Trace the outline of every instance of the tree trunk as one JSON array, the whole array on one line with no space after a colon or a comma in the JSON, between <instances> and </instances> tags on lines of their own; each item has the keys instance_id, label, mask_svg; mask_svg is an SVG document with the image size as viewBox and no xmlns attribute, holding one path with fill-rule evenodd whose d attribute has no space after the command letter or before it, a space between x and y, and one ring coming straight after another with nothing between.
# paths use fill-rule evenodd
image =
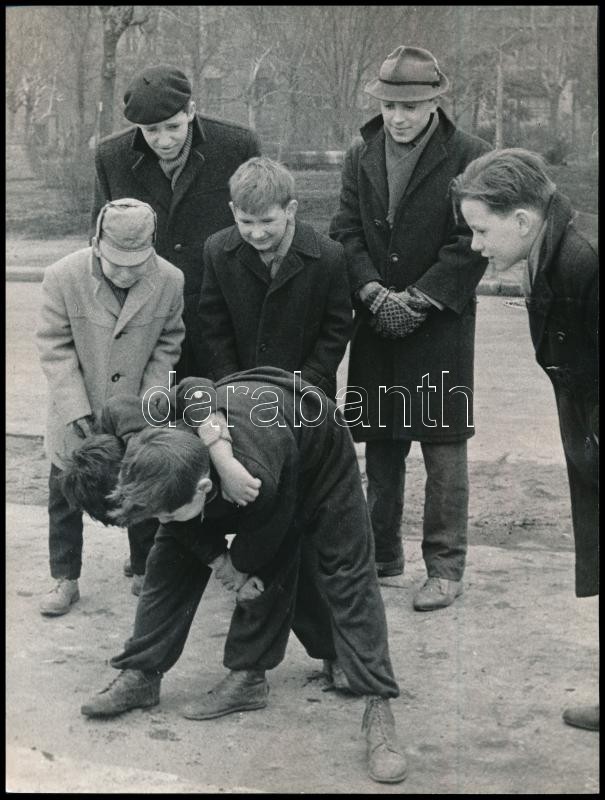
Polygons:
<instances>
[{"instance_id":1,"label":"tree trunk","mask_svg":"<svg viewBox=\"0 0 605 800\"><path fill-rule=\"evenodd\" d=\"M495 140L494 145L497 150L503 147L503 93L503 53L499 48L496 69L496 108L495 131Z\"/></svg>"},{"instance_id":2,"label":"tree trunk","mask_svg":"<svg viewBox=\"0 0 605 800\"><path fill-rule=\"evenodd\" d=\"M102 106L100 114L100 121L99 128L101 137L111 134L113 131L113 116L114 97L116 74L116 54L119 37L112 31L105 28L103 38L103 56L102 77L101 98Z\"/></svg>"},{"instance_id":3,"label":"tree trunk","mask_svg":"<svg viewBox=\"0 0 605 800\"><path fill-rule=\"evenodd\" d=\"M553 142L557 141L559 137L559 107L561 91L557 87L549 97L549 121L550 135Z\"/></svg>"}]
</instances>

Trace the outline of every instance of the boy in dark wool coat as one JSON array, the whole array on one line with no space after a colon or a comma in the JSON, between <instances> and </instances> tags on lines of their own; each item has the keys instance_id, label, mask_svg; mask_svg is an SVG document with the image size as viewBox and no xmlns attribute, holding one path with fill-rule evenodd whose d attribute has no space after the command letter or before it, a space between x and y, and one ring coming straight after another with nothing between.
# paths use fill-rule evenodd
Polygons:
<instances>
[{"instance_id":1,"label":"boy in dark wool coat","mask_svg":"<svg viewBox=\"0 0 605 800\"><path fill-rule=\"evenodd\" d=\"M460 132L437 104L449 84L431 53L420 48L400 46L383 63L378 76L364 90L380 101L381 113L361 129L362 139L349 148L343 169L340 208L331 222L330 235L343 244L348 257L351 288L357 312L348 375L351 409L347 415L355 440L366 442L366 471L368 479L368 500L374 533L379 577L401 574L405 566L401 532L407 457L413 440L420 443L427 473L422 547L428 578L414 598L415 609L427 611L450 605L461 593L467 547L468 499L467 439L473 435L472 406L476 288L487 262L470 249L470 233L464 223L456 224L448 194L449 183L469 162L490 148L484 141Z\"/></svg>"},{"instance_id":2,"label":"boy in dark wool coat","mask_svg":"<svg viewBox=\"0 0 605 800\"><path fill-rule=\"evenodd\" d=\"M96 181L91 219L93 225L101 208L107 201L122 197L133 197L149 203L156 212L158 223L155 246L157 253L182 270L185 276L184 299L186 336L177 370L177 378L206 373L203 346L204 332L195 327L195 319L202 276L202 250L207 237L232 223L229 207L228 179L242 162L260 153L259 142L255 133L245 127L198 114L191 98L192 88L187 76L175 66L161 64L145 68L134 76L124 95L124 117L135 126L107 137L99 142L95 155Z\"/></svg>"},{"instance_id":3,"label":"boy in dark wool coat","mask_svg":"<svg viewBox=\"0 0 605 800\"><path fill-rule=\"evenodd\" d=\"M473 233L472 248L487 257L496 270L504 270L525 258L524 286L531 334L537 361L553 384L570 487L572 520L576 555L576 596L585 597L598 595L598 458L599 454L598 401L598 295L599 261L595 250L574 227L571 205L545 173L542 160L535 154L518 147L493 152L473 161L453 184L455 199ZM562 716L567 724L593 730L599 730L599 705L568 708Z\"/></svg>"},{"instance_id":4,"label":"boy in dark wool coat","mask_svg":"<svg viewBox=\"0 0 605 800\"><path fill-rule=\"evenodd\" d=\"M276 368L266 367L235 374L216 383L192 377L178 385L176 406L190 429L150 428L141 415L141 402L134 402L135 422L122 413L121 432L147 428L131 438L122 463L110 464L106 472L120 470L118 484L111 496L118 508L114 515L121 522L151 515L158 518L161 525L147 563L146 578L139 601L133 634L121 654L110 661L121 674L108 688L85 703L81 713L91 717L109 717L133 708L157 705L162 675L172 667L181 653L212 567L225 585L239 591L225 647L224 663L231 671L214 689L199 696L184 712L188 719L204 720L266 706L268 690L265 672L282 661L291 628L313 658L337 658L352 692L367 699L364 717L370 777L379 782L400 782L406 776L406 760L397 740L389 699L400 694L390 663L385 612L373 560L373 539L354 448L347 426L334 404L313 387ZM227 502L221 489L231 469L243 471L244 502ZM303 538L311 541L314 560L311 581L300 582L299 564ZM208 412L223 415L223 426L208 427ZM299 604L296 597L313 592L314 604ZM237 533L227 551L225 533ZM260 490L246 482L252 474L260 484ZM108 410L120 419L119 402ZM249 576L254 576L256 592L250 593ZM89 440L78 457L96 444ZM70 479L78 481L77 462Z\"/></svg>"},{"instance_id":5,"label":"boy in dark wool coat","mask_svg":"<svg viewBox=\"0 0 605 800\"><path fill-rule=\"evenodd\" d=\"M314 231L310 225L296 220L297 202L294 195L294 176L282 165L265 157L256 157L242 164L230 179L231 206L236 225L211 236L204 247L204 274L200 296L198 324L204 333L204 345L209 355L209 376L216 380L237 371L263 365L274 366L292 372L299 370L304 380L317 386L334 400L336 390L336 372L345 352L352 326L352 313L345 256L341 245Z\"/></svg>"}]
</instances>

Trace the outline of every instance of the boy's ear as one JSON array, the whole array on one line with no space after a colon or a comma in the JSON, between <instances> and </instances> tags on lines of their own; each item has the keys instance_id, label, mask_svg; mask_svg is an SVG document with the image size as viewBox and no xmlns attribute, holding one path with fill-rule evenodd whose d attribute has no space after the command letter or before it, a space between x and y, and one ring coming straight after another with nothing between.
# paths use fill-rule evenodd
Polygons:
<instances>
[{"instance_id":1,"label":"boy's ear","mask_svg":"<svg viewBox=\"0 0 605 800\"><path fill-rule=\"evenodd\" d=\"M292 220L294 219L298 206L298 201L295 199L290 200L285 209L287 217Z\"/></svg>"},{"instance_id":2,"label":"boy's ear","mask_svg":"<svg viewBox=\"0 0 605 800\"><path fill-rule=\"evenodd\" d=\"M196 106L194 101L190 99L189 107L189 111L188 109L187 116L188 122L192 122L195 116L196 110Z\"/></svg>"},{"instance_id":3,"label":"boy's ear","mask_svg":"<svg viewBox=\"0 0 605 800\"><path fill-rule=\"evenodd\" d=\"M93 236L90 242L94 255L99 258L100 257L100 253L97 236Z\"/></svg>"},{"instance_id":4,"label":"boy's ear","mask_svg":"<svg viewBox=\"0 0 605 800\"><path fill-rule=\"evenodd\" d=\"M517 208L514 212L514 218L518 228L519 234L523 237L527 236L532 231L534 224L534 216L528 209L522 208Z\"/></svg>"},{"instance_id":5,"label":"boy's ear","mask_svg":"<svg viewBox=\"0 0 605 800\"><path fill-rule=\"evenodd\" d=\"M228 204L235 219L236 210L235 209L234 203L231 201L230 200Z\"/></svg>"},{"instance_id":6,"label":"boy's ear","mask_svg":"<svg viewBox=\"0 0 605 800\"><path fill-rule=\"evenodd\" d=\"M213 485L211 480L207 477L202 477L198 482L196 487L196 491L201 492L208 495L212 489Z\"/></svg>"}]
</instances>

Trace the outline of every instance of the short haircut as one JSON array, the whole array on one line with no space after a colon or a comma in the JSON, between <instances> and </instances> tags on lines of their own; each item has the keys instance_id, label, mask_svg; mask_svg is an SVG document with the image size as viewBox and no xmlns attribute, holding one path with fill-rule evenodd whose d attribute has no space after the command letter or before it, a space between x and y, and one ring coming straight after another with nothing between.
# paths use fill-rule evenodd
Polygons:
<instances>
[{"instance_id":1,"label":"short haircut","mask_svg":"<svg viewBox=\"0 0 605 800\"><path fill-rule=\"evenodd\" d=\"M451 186L455 207L458 207L462 200L477 200L486 204L493 213L504 215L523 205L544 212L548 205L556 186L546 173L543 159L537 154L521 148L509 148L492 151L471 162L466 168L463 173L454 179Z\"/></svg>"},{"instance_id":2,"label":"short haircut","mask_svg":"<svg viewBox=\"0 0 605 800\"><path fill-rule=\"evenodd\" d=\"M294 198L295 182L292 173L283 165L269 158L260 156L252 158L241 164L229 180L230 195L234 206L249 214L261 214L274 205L284 208Z\"/></svg>"},{"instance_id":3,"label":"short haircut","mask_svg":"<svg viewBox=\"0 0 605 800\"><path fill-rule=\"evenodd\" d=\"M116 524L111 515L115 505L108 497L116 486L125 448L119 437L107 434L95 434L85 439L82 444L71 453L70 457L66 459L61 479L63 492L72 507L86 511L90 517L107 525Z\"/></svg>"},{"instance_id":4,"label":"short haircut","mask_svg":"<svg viewBox=\"0 0 605 800\"><path fill-rule=\"evenodd\" d=\"M121 525L129 525L163 513L169 513L192 501L198 481L209 474L209 456L208 449L193 431L171 428L147 428L129 441L123 460L116 488L111 494L111 499L117 509L111 514Z\"/></svg>"}]
</instances>

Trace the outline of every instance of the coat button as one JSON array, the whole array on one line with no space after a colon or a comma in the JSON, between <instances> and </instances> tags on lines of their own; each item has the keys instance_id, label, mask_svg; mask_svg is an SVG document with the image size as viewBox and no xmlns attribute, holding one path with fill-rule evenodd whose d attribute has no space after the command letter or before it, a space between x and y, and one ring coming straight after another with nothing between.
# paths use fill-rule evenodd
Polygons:
<instances>
[{"instance_id":1,"label":"coat button","mask_svg":"<svg viewBox=\"0 0 605 800\"><path fill-rule=\"evenodd\" d=\"M112 382L116 382L121 378L120 373L115 373L111 378Z\"/></svg>"},{"instance_id":2,"label":"coat button","mask_svg":"<svg viewBox=\"0 0 605 800\"><path fill-rule=\"evenodd\" d=\"M265 352L267 349L267 344L264 343L260 345L259 349L261 352Z\"/></svg>"},{"instance_id":3,"label":"coat button","mask_svg":"<svg viewBox=\"0 0 605 800\"><path fill-rule=\"evenodd\" d=\"M179 243L178 243L174 245L174 250L178 252L182 251L183 249L183 245Z\"/></svg>"},{"instance_id":4,"label":"coat button","mask_svg":"<svg viewBox=\"0 0 605 800\"><path fill-rule=\"evenodd\" d=\"M390 255L390 259L392 263L398 263L399 259L399 257L397 253L393 253Z\"/></svg>"},{"instance_id":5,"label":"coat button","mask_svg":"<svg viewBox=\"0 0 605 800\"><path fill-rule=\"evenodd\" d=\"M373 221L375 226L379 229L382 225L382 221L379 219L374 219Z\"/></svg>"},{"instance_id":6,"label":"coat button","mask_svg":"<svg viewBox=\"0 0 605 800\"><path fill-rule=\"evenodd\" d=\"M559 342L562 343L564 342L566 338L566 334L564 332L560 331L558 333L557 331L556 337Z\"/></svg>"}]
</instances>

